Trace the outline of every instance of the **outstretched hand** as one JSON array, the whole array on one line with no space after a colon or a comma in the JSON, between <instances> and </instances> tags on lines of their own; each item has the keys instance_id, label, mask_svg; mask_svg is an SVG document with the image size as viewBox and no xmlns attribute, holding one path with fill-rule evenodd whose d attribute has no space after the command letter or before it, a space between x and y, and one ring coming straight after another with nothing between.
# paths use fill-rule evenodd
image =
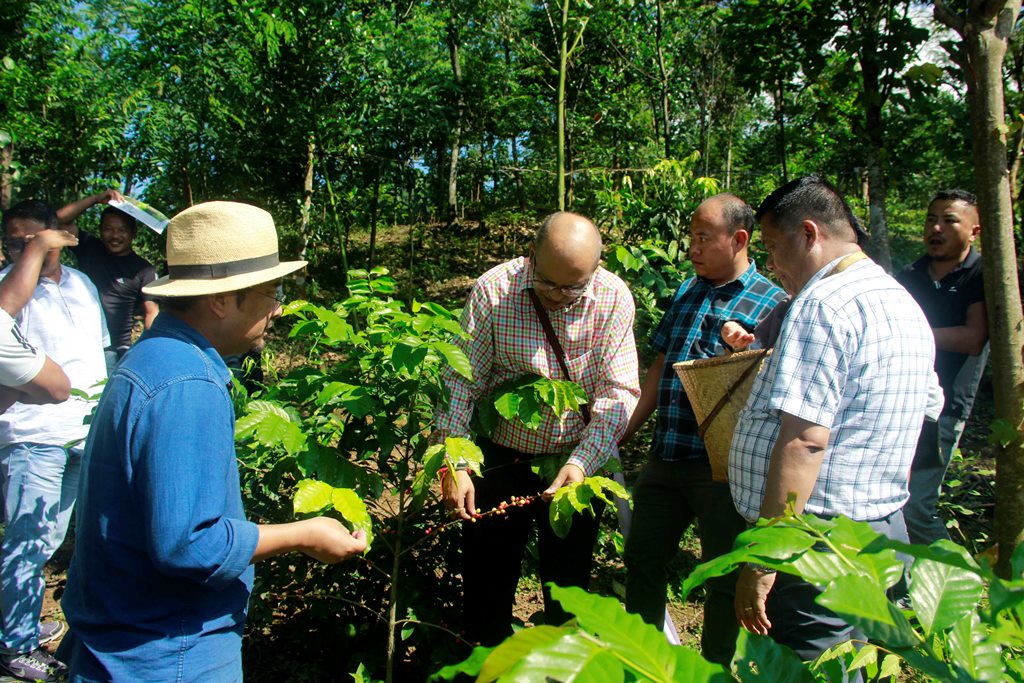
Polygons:
<instances>
[{"instance_id":1,"label":"outstretched hand","mask_svg":"<svg viewBox=\"0 0 1024 683\"><path fill-rule=\"evenodd\" d=\"M776 574L756 572L745 566L740 571L737 583L734 604L736 618L739 624L748 631L762 635L767 635L771 627L771 623L767 616L766 603L768 595L774 585Z\"/></svg>"},{"instance_id":2,"label":"outstretched hand","mask_svg":"<svg viewBox=\"0 0 1024 683\"><path fill-rule=\"evenodd\" d=\"M550 501L557 490L562 487L574 483L579 483L584 480L585 474L583 470L578 466L574 464L566 464L561 468L549 487L541 494L545 501Z\"/></svg>"},{"instance_id":3,"label":"outstretched hand","mask_svg":"<svg viewBox=\"0 0 1024 683\"><path fill-rule=\"evenodd\" d=\"M303 553L320 562L332 564L345 560L362 553L366 548L367 543L365 532L359 530L351 533L337 520L330 517L322 516L301 521L306 528L306 541L301 549Z\"/></svg>"},{"instance_id":4,"label":"outstretched hand","mask_svg":"<svg viewBox=\"0 0 1024 683\"><path fill-rule=\"evenodd\" d=\"M745 349L755 341L755 335L749 332L739 324L733 321L729 321L723 324L721 331L721 335L723 339L733 351L740 351Z\"/></svg>"}]
</instances>

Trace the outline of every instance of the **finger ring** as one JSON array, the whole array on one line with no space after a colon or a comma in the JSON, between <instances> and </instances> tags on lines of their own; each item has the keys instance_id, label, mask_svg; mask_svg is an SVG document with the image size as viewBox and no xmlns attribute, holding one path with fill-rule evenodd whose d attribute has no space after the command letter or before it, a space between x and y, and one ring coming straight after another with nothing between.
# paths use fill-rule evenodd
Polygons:
<instances>
[{"instance_id":1,"label":"finger ring","mask_svg":"<svg viewBox=\"0 0 1024 683\"><path fill-rule=\"evenodd\" d=\"M744 611L754 611L754 608L752 607L748 607L744 608Z\"/></svg>"}]
</instances>

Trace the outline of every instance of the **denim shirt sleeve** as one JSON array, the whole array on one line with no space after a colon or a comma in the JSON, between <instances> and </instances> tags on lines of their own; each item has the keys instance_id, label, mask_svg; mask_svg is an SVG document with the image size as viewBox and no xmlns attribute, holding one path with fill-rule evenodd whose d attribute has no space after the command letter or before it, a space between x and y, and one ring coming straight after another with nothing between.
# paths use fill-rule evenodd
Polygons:
<instances>
[{"instance_id":1,"label":"denim shirt sleeve","mask_svg":"<svg viewBox=\"0 0 1024 683\"><path fill-rule=\"evenodd\" d=\"M186 379L162 388L148 403L133 435L134 451L140 454L135 466L133 488L143 512L148 554L157 570L170 576L184 577L213 588L224 587L239 577L248 567L258 541L258 527L244 518L234 446L234 415L226 389L207 379Z\"/></svg>"}]
</instances>

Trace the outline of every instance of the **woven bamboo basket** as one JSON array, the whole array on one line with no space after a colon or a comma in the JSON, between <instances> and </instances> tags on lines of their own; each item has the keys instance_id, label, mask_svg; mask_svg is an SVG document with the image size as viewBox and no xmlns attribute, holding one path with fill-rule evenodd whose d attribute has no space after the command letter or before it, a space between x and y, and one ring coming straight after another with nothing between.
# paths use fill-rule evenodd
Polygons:
<instances>
[{"instance_id":1,"label":"woven bamboo basket","mask_svg":"<svg viewBox=\"0 0 1024 683\"><path fill-rule=\"evenodd\" d=\"M711 465L713 478L717 481L727 481L729 452L736 423L751 391L756 374L771 351L760 349L739 352L724 356L675 363L673 367L681 380L698 422L704 429L703 437ZM718 412L705 424L717 406Z\"/></svg>"}]
</instances>

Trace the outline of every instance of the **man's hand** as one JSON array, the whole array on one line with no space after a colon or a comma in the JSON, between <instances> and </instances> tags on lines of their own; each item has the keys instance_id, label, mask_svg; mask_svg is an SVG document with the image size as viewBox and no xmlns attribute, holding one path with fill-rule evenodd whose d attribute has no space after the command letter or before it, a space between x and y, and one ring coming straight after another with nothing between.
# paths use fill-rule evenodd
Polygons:
<instances>
[{"instance_id":1,"label":"man's hand","mask_svg":"<svg viewBox=\"0 0 1024 683\"><path fill-rule=\"evenodd\" d=\"M545 501L550 501L557 490L562 487L572 483L579 483L584 480L585 474L583 470L578 466L574 464L566 464L561 468L549 487L541 494Z\"/></svg>"},{"instance_id":2,"label":"man's hand","mask_svg":"<svg viewBox=\"0 0 1024 683\"><path fill-rule=\"evenodd\" d=\"M724 323L721 329L721 335L726 344L734 351L740 351L745 349L755 341L755 335L749 332L739 324L733 321L729 321Z\"/></svg>"},{"instance_id":3,"label":"man's hand","mask_svg":"<svg viewBox=\"0 0 1024 683\"><path fill-rule=\"evenodd\" d=\"M469 471L447 471L441 482L443 501L445 506L451 515L466 520L470 520L477 516L477 511L475 507L475 489Z\"/></svg>"},{"instance_id":4,"label":"man's hand","mask_svg":"<svg viewBox=\"0 0 1024 683\"><path fill-rule=\"evenodd\" d=\"M112 200L121 202L125 201L123 196L117 189L109 189L95 196L95 203L104 203L109 204Z\"/></svg>"},{"instance_id":5,"label":"man's hand","mask_svg":"<svg viewBox=\"0 0 1024 683\"><path fill-rule=\"evenodd\" d=\"M771 625L766 612L766 601L776 579L776 574L756 572L745 566L740 572L737 582L734 605L736 617L739 624L749 631L762 635L767 635Z\"/></svg>"},{"instance_id":6,"label":"man's hand","mask_svg":"<svg viewBox=\"0 0 1024 683\"><path fill-rule=\"evenodd\" d=\"M47 252L77 245L79 241L77 237L68 231L60 229L47 229L33 235L28 235L25 237L27 250L29 244L34 244L36 249L40 249Z\"/></svg>"},{"instance_id":7,"label":"man's hand","mask_svg":"<svg viewBox=\"0 0 1024 683\"><path fill-rule=\"evenodd\" d=\"M301 521L306 538L301 551L305 554L322 563L333 564L362 553L366 548L367 543L365 534L362 530L351 533L337 520L329 517L322 516Z\"/></svg>"}]
</instances>

